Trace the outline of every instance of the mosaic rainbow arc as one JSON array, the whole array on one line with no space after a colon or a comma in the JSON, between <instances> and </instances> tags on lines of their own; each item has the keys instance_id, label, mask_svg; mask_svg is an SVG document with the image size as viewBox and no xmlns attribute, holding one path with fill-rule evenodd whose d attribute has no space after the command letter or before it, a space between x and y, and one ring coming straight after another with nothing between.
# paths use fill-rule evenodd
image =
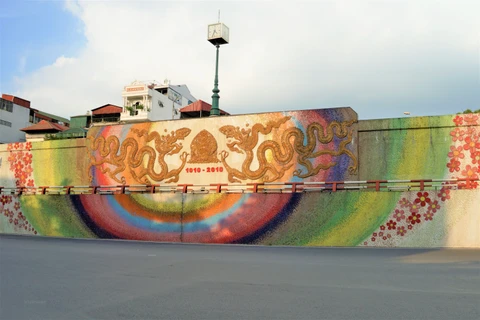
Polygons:
<instances>
[{"instance_id":1,"label":"mosaic rainbow arc","mask_svg":"<svg viewBox=\"0 0 480 320\"><path fill-rule=\"evenodd\" d=\"M475 114L420 120L441 122L435 131L415 130L357 131L356 115L349 109L328 109L230 117L223 117L214 124L208 119L199 122L188 120L96 128L90 131L88 140L9 144L0 148L0 184L4 186L90 184L89 178L97 185L160 181L164 183L173 182L248 181L299 181L356 180L360 166L375 166L373 150L378 142L387 141L390 151L380 155L387 164L396 164L387 171L390 180L401 176L405 167L409 167L412 178L424 176L425 167L436 178L461 178L478 179L480 172L480 116ZM160 241L318 246L375 246L414 247L461 246L480 247L480 192L477 181L465 181L460 191L447 184L437 190L394 192L375 192L355 191L328 193L259 194L167 194L27 196L0 195L0 232L86 238L113 238ZM448 137L447 143L432 144L432 135L436 135L435 141L444 141ZM48 163L56 163L56 168L48 169Z\"/></svg>"}]
</instances>

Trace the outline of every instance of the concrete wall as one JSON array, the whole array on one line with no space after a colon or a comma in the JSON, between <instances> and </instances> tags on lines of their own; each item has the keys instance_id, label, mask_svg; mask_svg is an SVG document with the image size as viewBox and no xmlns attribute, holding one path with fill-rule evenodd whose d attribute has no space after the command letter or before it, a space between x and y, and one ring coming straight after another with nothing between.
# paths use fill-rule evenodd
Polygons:
<instances>
[{"instance_id":1,"label":"concrete wall","mask_svg":"<svg viewBox=\"0 0 480 320\"><path fill-rule=\"evenodd\" d=\"M359 179L405 179L435 177L443 176L448 153L453 142L451 134L456 126L452 119L456 116L438 116L434 117L421 117L390 119L359 121L358 131L360 151L359 156ZM464 122L459 128L465 131L467 127Z\"/></svg>"},{"instance_id":2,"label":"concrete wall","mask_svg":"<svg viewBox=\"0 0 480 320\"><path fill-rule=\"evenodd\" d=\"M354 191L330 193L290 194L186 194L131 195L25 196L0 196L0 232L38 234L50 236L115 238L168 241L344 246L362 245L369 246L460 246L479 247L480 196L477 182L464 182L461 190L450 189L448 184L423 192L382 192ZM393 119L359 122L359 167L361 179L471 178L477 180L480 173L480 139L479 114L400 120ZM92 174L94 184L116 184L110 163L99 165L101 159L114 160L106 155L122 155L107 148L92 148L91 142L100 137L118 136L120 141L126 141L134 126L114 126L90 130L90 140L73 140L10 144L0 147L0 185L88 185ZM346 157L345 164L322 171L310 179L327 180L354 180L347 170L350 158ZM260 121L253 121L257 115L241 117L222 117L220 121L226 121L244 127L245 123L264 123L286 116L281 113L274 113ZM305 128L312 120L312 114L295 115L297 128ZM137 131L152 128L161 133L172 121L136 127ZM214 128L228 123L215 124L194 121L190 128ZM187 172L182 171L187 182L202 183L203 179L188 178ZM172 131L180 129L168 127L164 139L172 138ZM174 123L182 128L192 119ZM127 169L125 176L128 184L133 176ZM333 146L340 146L341 139L333 139ZM145 157L144 169L150 160ZM284 181L293 179L287 174ZM191 146L191 142L181 146Z\"/></svg>"},{"instance_id":3,"label":"concrete wall","mask_svg":"<svg viewBox=\"0 0 480 320\"><path fill-rule=\"evenodd\" d=\"M88 185L89 181L85 172L89 162L85 139L69 139L67 140L55 140L39 142L13 143L0 145L0 186L6 187L25 186L52 186L75 185Z\"/></svg>"},{"instance_id":4,"label":"concrete wall","mask_svg":"<svg viewBox=\"0 0 480 320\"><path fill-rule=\"evenodd\" d=\"M480 190L454 190L444 189L439 191L413 192L370 192L354 191L330 193L274 194L153 194L125 195L1 196L3 211L0 221L1 232L66 237L91 238L113 238L139 240L199 243L232 243L274 245L315 246L370 246L393 247L480 247ZM428 199L424 207L419 200L423 198Z\"/></svg>"}]
</instances>

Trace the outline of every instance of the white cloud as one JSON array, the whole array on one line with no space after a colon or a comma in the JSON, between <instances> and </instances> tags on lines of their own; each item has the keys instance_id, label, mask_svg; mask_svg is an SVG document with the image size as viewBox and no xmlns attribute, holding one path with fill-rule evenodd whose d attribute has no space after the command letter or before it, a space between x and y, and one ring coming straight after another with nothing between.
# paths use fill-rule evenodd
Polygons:
<instances>
[{"instance_id":1,"label":"white cloud","mask_svg":"<svg viewBox=\"0 0 480 320\"><path fill-rule=\"evenodd\" d=\"M73 0L65 0L64 3L64 9L70 12L74 15L80 18L81 18L82 14L83 11L81 6L77 1Z\"/></svg>"},{"instance_id":2,"label":"white cloud","mask_svg":"<svg viewBox=\"0 0 480 320\"><path fill-rule=\"evenodd\" d=\"M213 86L215 48L206 41L207 25L216 21L218 8L222 9L222 21L230 27L231 43L220 48L220 106L232 113L244 113L351 105L364 118L402 115L406 109L423 114L451 113L470 107L480 107L479 78L479 40L480 22L476 13L480 12L480 4L472 1L379 1L375 2L353 1L324 1L295 3L259 2L230 2L226 3L200 2L87 2L65 1L65 8L82 20L87 41L85 47L76 57L66 58L59 52L59 58L51 64L17 80L18 94L31 101L36 108L66 116L83 114L88 110L107 103L121 104L122 87L135 79L161 81L168 77L174 84L186 83L195 97L209 102Z\"/></svg>"},{"instance_id":3,"label":"white cloud","mask_svg":"<svg viewBox=\"0 0 480 320\"><path fill-rule=\"evenodd\" d=\"M59 57L58 57L54 63L53 62L53 66L59 68L72 63L75 62L76 59L75 58L71 58L65 57L63 55Z\"/></svg>"}]
</instances>

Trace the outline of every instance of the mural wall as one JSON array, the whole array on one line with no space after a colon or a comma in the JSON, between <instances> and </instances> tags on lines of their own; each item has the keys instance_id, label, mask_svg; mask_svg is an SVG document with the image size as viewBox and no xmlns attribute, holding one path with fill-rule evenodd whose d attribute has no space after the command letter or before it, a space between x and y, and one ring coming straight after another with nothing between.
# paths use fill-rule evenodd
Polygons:
<instances>
[{"instance_id":1,"label":"mural wall","mask_svg":"<svg viewBox=\"0 0 480 320\"><path fill-rule=\"evenodd\" d=\"M311 246L351 246L420 247L457 246L480 247L480 190L453 190L445 188L438 191L412 192L367 192L357 191L325 193L271 194L154 194L120 195L21 196L3 195L0 200L3 211L1 228L4 233L34 234L63 237L125 239L138 240L207 243L228 243Z\"/></svg>"},{"instance_id":2,"label":"mural wall","mask_svg":"<svg viewBox=\"0 0 480 320\"><path fill-rule=\"evenodd\" d=\"M360 246L404 246L413 247L459 246L480 247L480 192L476 181L465 181L460 191L446 183L433 190L397 192L351 191L285 194L172 194L89 195L0 196L0 232L87 238L116 238L141 240L281 245ZM122 133L122 127L107 127L93 131L87 143L53 148L43 145L9 144L1 153L1 179L15 185L29 184L38 186L49 179L59 185L66 185L62 179L85 185L91 179L98 184L107 184L116 179L130 183L139 177L150 180L156 174L178 169L178 162L166 162L169 169L162 171L157 144L174 142L174 148L164 154L164 159L180 156L185 145L189 145L183 169L178 175L179 182L186 174L190 159L205 158L206 152L198 151L192 139L187 143L177 146L180 128L173 127L164 136L145 134L138 136L141 125L134 125L138 129ZM433 128L427 141L419 141L422 129L402 129L388 130L384 127L359 132L361 138L370 135L359 147L360 170L375 171L364 167L377 167L393 179L407 175L409 179L420 178L461 178L478 179L480 171L480 139L479 114L439 117L443 125ZM323 178L312 176L305 179L336 180L347 180L351 177L347 168L353 164L352 158L346 154L335 156L336 165L318 172ZM308 168L299 161L300 140L292 135L289 142L298 142L291 166L283 172L281 180L291 174L290 182L301 177L293 175L296 170ZM227 139L221 143L217 137L217 153L221 165L221 152L241 147ZM385 167L373 161L378 157L377 140L370 139L377 134L384 148ZM336 137L332 141L335 150L341 149L342 138ZM58 161L60 174L45 164ZM443 141L448 143L439 145L440 152L431 145L431 141ZM124 168L116 162L122 157L129 159ZM137 135L137 150L132 140L127 140L131 134ZM264 158L276 163L270 150ZM222 177L228 180L230 176L226 168ZM264 174L271 176L275 171L269 168ZM244 163L247 156L245 151L239 159ZM234 178L243 181L241 175L235 172ZM428 153L417 146L429 146ZM153 158L152 171L146 170ZM111 137L115 135L120 138L116 143ZM306 134L302 146L308 145ZM232 168L235 162L229 162L225 161ZM313 160L311 168L318 168ZM204 137L201 129L196 134ZM204 171L196 177L205 177ZM146 147L155 148L155 153ZM285 130L276 133L281 136Z\"/></svg>"},{"instance_id":3,"label":"mural wall","mask_svg":"<svg viewBox=\"0 0 480 320\"><path fill-rule=\"evenodd\" d=\"M70 140L57 140L41 142L12 143L0 145L0 186L7 187L14 187L25 186L30 187L37 186L89 185L85 172L88 164L87 150L85 146L85 139L72 139Z\"/></svg>"},{"instance_id":4,"label":"mural wall","mask_svg":"<svg viewBox=\"0 0 480 320\"><path fill-rule=\"evenodd\" d=\"M439 178L445 176L447 155L453 142L451 133L457 129L465 131L469 124L465 122L457 127L451 119L456 117L448 116L422 117L407 117L395 119L367 120L358 122L358 130L360 151L359 156L359 179L394 179Z\"/></svg>"},{"instance_id":5,"label":"mural wall","mask_svg":"<svg viewBox=\"0 0 480 320\"><path fill-rule=\"evenodd\" d=\"M179 121L167 121L103 127L94 127L88 131L87 146L90 156L90 164L86 172L92 184L138 184L183 183L203 184L218 183L278 182L297 181L321 181L340 178L351 179L357 176L358 161L356 135L357 114L350 108L329 109L270 113L214 118L204 118Z\"/></svg>"}]
</instances>

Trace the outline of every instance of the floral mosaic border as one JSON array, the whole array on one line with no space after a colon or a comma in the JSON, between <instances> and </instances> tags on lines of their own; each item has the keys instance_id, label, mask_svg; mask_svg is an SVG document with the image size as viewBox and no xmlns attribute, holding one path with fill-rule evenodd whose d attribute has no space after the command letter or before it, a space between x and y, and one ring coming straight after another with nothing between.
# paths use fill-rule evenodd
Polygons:
<instances>
[{"instance_id":1,"label":"floral mosaic border","mask_svg":"<svg viewBox=\"0 0 480 320\"><path fill-rule=\"evenodd\" d=\"M440 191L423 191L417 193L415 199L411 200L404 197L398 201L396 207L387 220L387 222L381 225L363 244L365 246L386 246L393 245L393 241L400 240L422 224L428 223L434 220L438 210L442 208L443 204L450 199L450 189L454 186L449 186L448 182L444 184ZM467 179L458 183L458 188L463 189L474 189L478 188L478 181L471 181L478 178L480 174L480 131L478 126L480 123L478 114L456 115L453 119L455 127L450 133L452 144L450 147L450 151L447 155L450 159L446 165L450 173L450 179Z\"/></svg>"},{"instance_id":2,"label":"floral mosaic border","mask_svg":"<svg viewBox=\"0 0 480 320\"><path fill-rule=\"evenodd\" d=\"M32 146L31 142L22 143L21 142L7 144L7 151L9 151L8 161L10 166L9 169L14 175L16 187L34 187L35 185L33 174L32 160L33 156L31 152ZM37 230L32 226L22 212L20 203L19 196L15 195L0 195L0 215L5 216L6 221L12 226L15 232L19 232L33 234L37 234Z\"/></svg>"}]
</instances>

